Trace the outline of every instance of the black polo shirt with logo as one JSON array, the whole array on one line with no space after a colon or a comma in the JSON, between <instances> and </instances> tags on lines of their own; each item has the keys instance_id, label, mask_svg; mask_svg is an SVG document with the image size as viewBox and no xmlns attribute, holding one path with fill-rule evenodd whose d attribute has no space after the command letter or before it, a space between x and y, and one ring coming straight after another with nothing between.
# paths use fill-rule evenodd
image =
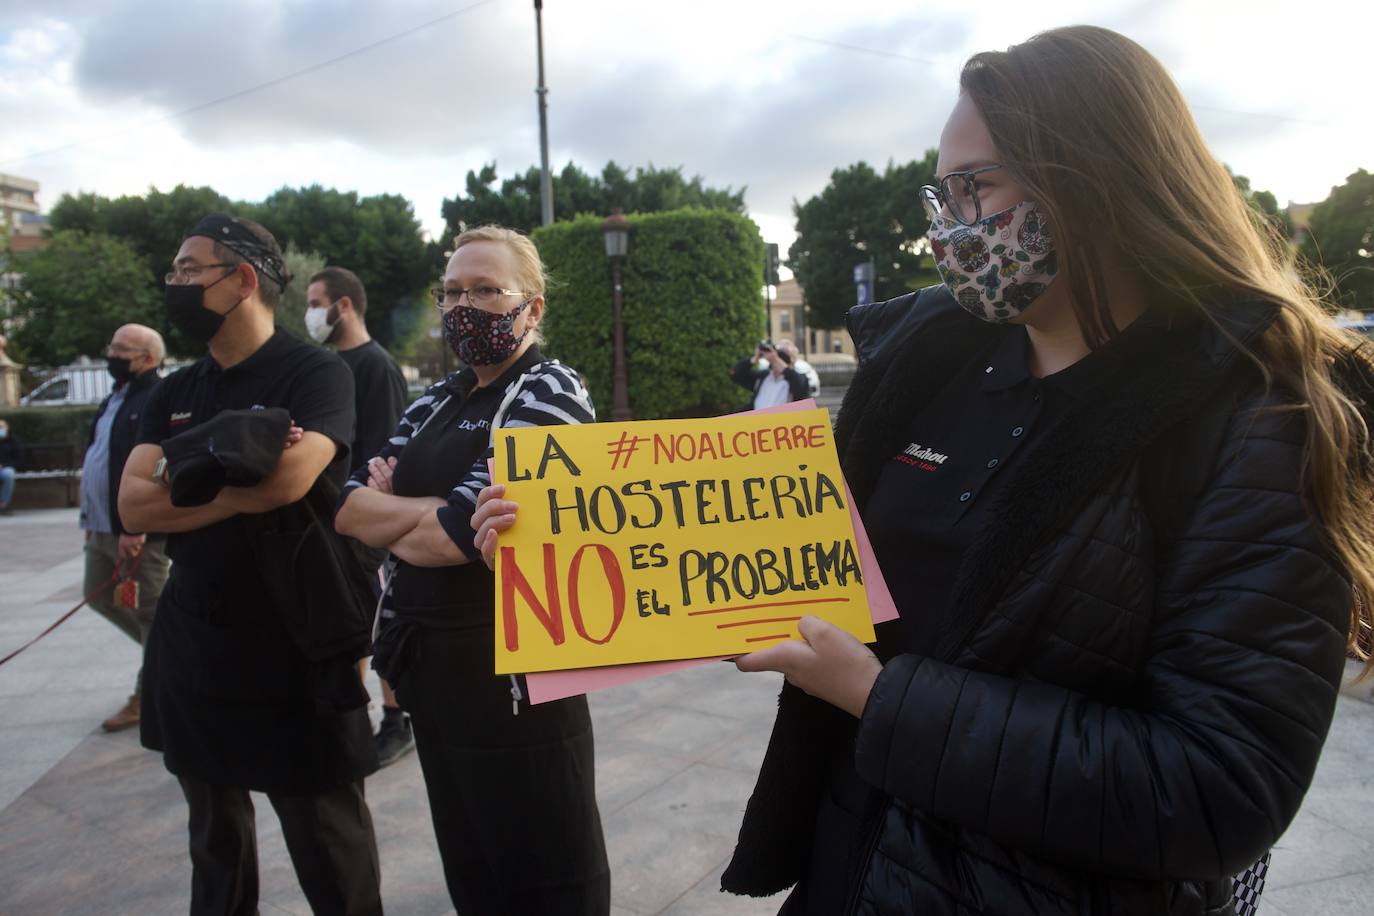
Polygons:
<instances>
[{"instance_id":1,"label":"black polo shirt with logo","mask_svg":"<svg viewBox=\"0 0 1374 916\"><path fill-rule=\"evenodd\" d=\"M279 328L265 344L243 361L225 370L209 355L166 378L151 395L143 414L137 442L157 445L208 420L221 411L259 407L286 408L296 426L325 435L335 443L338 451L324 473L341 487L349 468L349 446L354 430L354 385L351 373L340 358L322 348L311 346ZM234 591L252 593L258 580L247 529L234 517L205 528L169 536L167 550L175 566L200 578L231 585Z\"/></svg>"},{"instance_id":2,"label":"black polo shirt with logo","mask_svg":"<svg viewBox=\"0 0 1374 916\"><path fill-rule=\"evenodd\" d=\"M309 795L363 778L377 766L365 705L341 710L325 701L328 686L355 677L352 658L310 662L288 632L255 560L254 539L261 539L270 515L239 515L198 530L168 536L168 552L174 562L145 648L141 739L144 746L162 752L164 765L174 774L210 783L285 795ZM341 484L346 474L355 415L352 375L339 357L278 330L257 352L226 370L208 356L162 381L145 408L138 441L155 444L202 423L222 410L283 407L299 427L331 438L337 453L324 474ZM307 581L317 571L302 569L297 573Z\"/></svg>"},{"instance_id":3,"label":"black polo shirt with logo","mask_svg":"<svg viewBox=\"0 0 1374 916\"><path fill-rule=\"evenodd\" d=\"M1009 464L1014 463L1032 438L1052 434L1055 423L1080 400L1091 396L1091 380L1102 370L1097 352L1054 375L1036 379L1028 370L1028 337L1024 326L1004 325L996 341L947 384L912 421L905 446L885 464L862 516L896 606L902 613L909 651L929 651L939 634L924 632L921 622L943 620L964 553L983 526L994 522L989 511Z\"/></svg>"}]
</instances>

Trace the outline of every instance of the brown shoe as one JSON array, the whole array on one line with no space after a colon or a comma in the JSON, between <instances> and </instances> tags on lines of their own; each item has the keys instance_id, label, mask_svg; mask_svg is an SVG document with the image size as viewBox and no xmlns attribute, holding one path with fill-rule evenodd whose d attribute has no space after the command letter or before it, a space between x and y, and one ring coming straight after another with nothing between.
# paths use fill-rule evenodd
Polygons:
<instances>
[{"instance_id":1,"label":"brown shoe","mask_svg":"<svg viewBox=\"0 0 1374 916\"><path fill-rule=\"evenodd\" d=\"M139 696L135 695L129 697L127 704L118 712L104 721L101 726L106 732L117 732L138 725L140 721L140 711L141 701Z\"/></svg>"}]
</instances>

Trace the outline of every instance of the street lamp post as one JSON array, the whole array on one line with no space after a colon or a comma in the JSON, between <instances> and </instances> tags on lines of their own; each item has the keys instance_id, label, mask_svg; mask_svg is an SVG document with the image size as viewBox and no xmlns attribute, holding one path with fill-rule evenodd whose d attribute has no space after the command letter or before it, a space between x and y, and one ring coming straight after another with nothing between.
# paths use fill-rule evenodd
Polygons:
<instances>
[{"instance_id":1,"label":"street lamp post","mask_svg":"<svg viewBox=\"0 0 1374 916\"><path fill-rule=\"evenodd\" d=\"M613 363L611 420L622 421L633 419L629 406L624 341L622 285L622 264L628 250L630 226L618 208L602 223L606 253L611 266L613 293Z\"/></svg>"},{"instance_id":2,"label":"street lamp post","mask_svg":"<svg viewBox=\"0 0 1374 916\"><path fill-rule=\"evenodd\" d=\"M547 90L544 77L544 62L542 36L542 10L543 0L534 0L536 19L538 69L538 84L537 88L541 155L540 190L542 225L549 225L553 223L553 198L549 160L547 113Z\"/></svg>"}]
</instances>

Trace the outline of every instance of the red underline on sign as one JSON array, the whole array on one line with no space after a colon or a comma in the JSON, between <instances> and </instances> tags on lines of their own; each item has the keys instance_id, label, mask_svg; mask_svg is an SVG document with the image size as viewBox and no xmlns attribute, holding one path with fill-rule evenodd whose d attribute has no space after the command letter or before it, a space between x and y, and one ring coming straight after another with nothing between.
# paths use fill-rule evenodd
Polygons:
<instances>
[{"instance_id":1,"label":"red underline on sign","mask_svg":"<svg viewBox=\"0 0 1374 916\"><path fill-rule=\"evenodd\" d=\"M752 610L771 607L787 607L826 603L842 602L846 603L851 600L845 596L836 598L812 599L794 601L774 602L709 609L689 612L687 616L696 616L742 610Z\"/></svg>"},{"instance_id":2,"label":"red underline on sign","mask_svg":"<svg viewBox=\"0 0 1374 916\"><path fill-rule=\"evenodd\" d=\"M790 634L777 634L773 635L748 638L744 641L750 643L764 641L769 641L790 638Z\"/></svg>"},{"instance_id":3,"label":"red underline on sign","mask_svg":"<svg viewBox=\"0 0 1374 916\"><path fill-rule=\"evenodd\" d=\"M751 620L717 625L717 629L722 629L769 623L786 622L791 622L801 620L800 616L785 617Z\"/></svg>"}]
</instances>

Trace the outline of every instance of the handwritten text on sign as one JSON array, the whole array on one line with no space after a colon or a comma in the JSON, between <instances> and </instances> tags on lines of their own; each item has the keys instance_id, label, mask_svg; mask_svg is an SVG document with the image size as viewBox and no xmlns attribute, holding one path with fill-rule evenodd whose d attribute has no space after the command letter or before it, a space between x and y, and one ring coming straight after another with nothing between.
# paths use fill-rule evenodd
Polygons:
<instances>
[{"instance_id":1,"label":"handwritten text on sign","mask_svg":"<svg viewBox=\"0 0 1374 916\"><path fill-rule=\"evenodd\" d=\"M874 637L849 510L826 411L817 409L782 414L496 430L494 476L520 506L515 526L501 536L496 569L496 673L521 673L745 653L796 636L797 622L804 613L824 617L867 642Z\"/></svg>"}]
</instances>

